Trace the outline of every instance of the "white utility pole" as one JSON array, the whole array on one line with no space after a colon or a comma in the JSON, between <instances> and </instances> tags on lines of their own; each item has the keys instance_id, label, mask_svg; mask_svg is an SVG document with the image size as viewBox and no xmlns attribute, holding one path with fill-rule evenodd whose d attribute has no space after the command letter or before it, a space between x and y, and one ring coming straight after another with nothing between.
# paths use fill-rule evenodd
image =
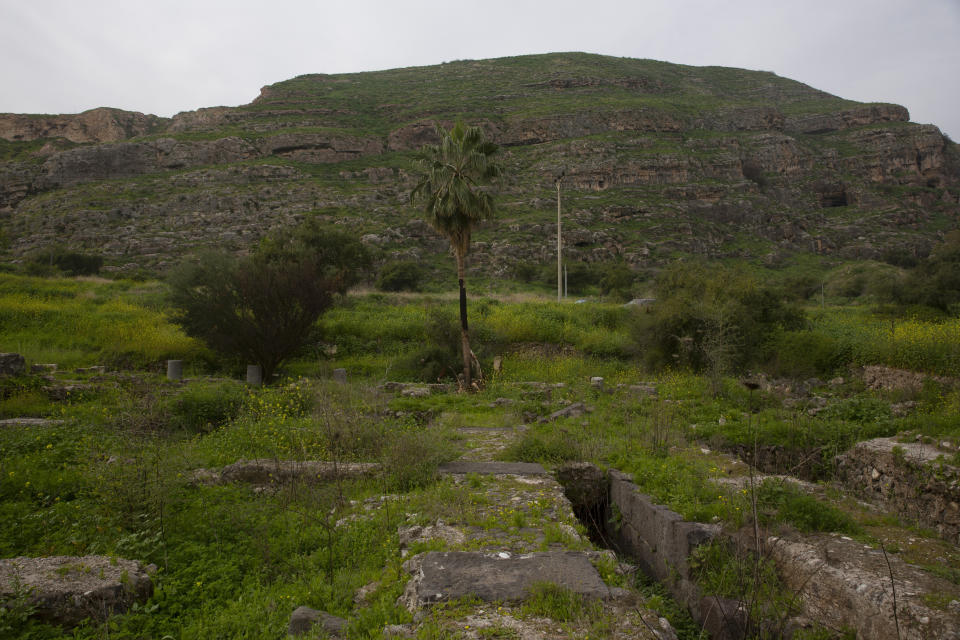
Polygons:
<instances>
[{"instance_id":1,"label":"white utility pole","mask_svg":"<svg viewBox=\"0 0 960 640\"><path fill-rule=\"evenodd\" d=\"M562 299L563 295L563 280L562 257L561 213L561 184L564 176L564 172L563 172L556 178L557 198L557 298L559 303Z\"/></svg>"}]
</instances>

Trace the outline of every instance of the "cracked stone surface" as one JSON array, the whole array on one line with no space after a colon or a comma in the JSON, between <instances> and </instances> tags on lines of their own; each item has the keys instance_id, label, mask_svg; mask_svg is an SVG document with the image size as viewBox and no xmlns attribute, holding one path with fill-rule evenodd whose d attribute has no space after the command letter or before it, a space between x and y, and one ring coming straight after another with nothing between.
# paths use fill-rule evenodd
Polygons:
<instances>
[{"instance_id":1,"label":"cracked stone surface","mask_svg":"<svg viewBox=\"0 0 960 640\"><path fill-rule=\"evenodd\" d=\"M153 592L153 585L147 570L139 562L103 556L54 556L50 557L19 557L0 560L0 602L26 591L30 602L35 607L34 616L41 620L66 626L75 626L88 617L101 621L113 614L125 611L135 602L145 602Z\"/></svg>"},{"instance_id":2,"label":"cracked stone surface","mask_svg":"<svg viewBox=\"0 0 960 640\"><path fill-rule=\"evenodd\" d=\"M240 460L219 470L196 469L193 474L194 481L199 484L220 484L230 482L246 483L259 486L267 486L279 483L298 481L308 482L329 481L338 476L342 478L355 478L373 475L379 472L381 466L376 463L337 463L325 461L300 461L261 459Z\"/></svg>"},{"instance_id":3,"label":"cracked stone surface","mask_svg":"<svg viewBox=\"0 0 960 640\"><path fill-rule=\"evenodd\" d=\"M491 461L510 444L515 434L524 432L527 428L522 425L518 428L508 427L460 427L456 431L465 436L469 447L462 456L462 460L481 461Z\"/></svg>"},{"instance_id":4,"label":"cracked stone surface","mask_svg":"<svg viewBox=\"0 0 960 640\"><path fill-rule=\"evenodd\" d=\"M0 428L6 427L45 426L50 426L63 424L63 420L20 417L22 418L16 418L0 420Z\"/></svg>"},{"instance_id":5,"label":"cracked stone surface","mask_svg":"<svg viewBox=\"0 0 960 640\"><path fill-rule=\"evenodd\" d=\"M476 552L429 552L413 558L405 565L413 575L406 588L403 599L407 607L412 611L436 602L472 596L487 602L514 602L523 600L537 582L550 582L591 599L609 599L610 591L585 553L571 551L556 551L515 556L506 552L495 554Z\"/></svg>"},{"instance_id":6,"label":"cracked stone surface","mask_svg":"<svg viewBox=\"0 0 960 640\"><path fill-rule=\"evenodd\" d=\"M807 614L818 621L835 627L848 626L857 629L858 637L886 640L920 640L929 638L960 639L960 617L932 610L923 597L925 593L960 599L960 586L929 574L890 555L844 536L822 534L793 539L770 537L767 546L788 587L800 593ZM896 599L891 583L891 573L896 587ZM893 618L896 601L897 619Z\"/></svg>"}]
</instances>

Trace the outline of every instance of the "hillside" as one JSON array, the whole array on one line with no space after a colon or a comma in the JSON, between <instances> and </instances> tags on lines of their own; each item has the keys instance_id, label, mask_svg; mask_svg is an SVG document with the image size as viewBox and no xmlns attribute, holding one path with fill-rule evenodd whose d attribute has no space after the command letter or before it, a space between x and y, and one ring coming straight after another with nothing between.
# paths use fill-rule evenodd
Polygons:
<instances>
[{"instance_id":1,"label":"hillside","mask_svg":"<svg viewBox=\"0 0 960 640\"><path fill-rule=\"evenodd\" d=\"M55 243L102 254L112 270L162 269L196 247L213 245L242 250L271 228L314 215L357 232L386 259L411 258L449 269L444 246L407 202L414 151L433 137L432 122L448 123L458 117L482 126L502 147L506 176L499 195L500 215L476 235L470 266L475 275L513 275L517 267L555 260L555 176L564 170L565 251L572 262L626 261L636 270L655 268L676 257L693 254L716 258L749 258L773 267L818 255L833 260L881 258L892 249L923 255L944 230L955 227L960 209L960 150L934 126L910 123L907 110L897 105L854 103L771 73L716 67L699 67L577 53L566 53L474 61L367 73L302 76L265 87L250 104L235 108L215 107L164 118L104 108L65 116L0 115L0 219L7 236L6 260L17 260Z\"/></svg>"}]
</instances>

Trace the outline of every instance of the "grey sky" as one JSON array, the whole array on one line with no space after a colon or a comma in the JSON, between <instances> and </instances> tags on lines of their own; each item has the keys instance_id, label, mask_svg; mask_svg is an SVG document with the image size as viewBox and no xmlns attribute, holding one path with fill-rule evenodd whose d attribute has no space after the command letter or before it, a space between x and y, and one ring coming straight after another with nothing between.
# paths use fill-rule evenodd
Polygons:
<instances>
[{"instance_id":1,"label":"grey sky","mask_svg":"<svg viewBox=\"0 0 960 640\"><path fill-rule=\"evenodd\" d=\"M768 70L852 100L895 102L908 107L913 121L935 124L960 141L960 0L547 0L503 0L430 2L425 0L152 0L0 0L0 112L37 113L73 113L103 105L166 116L206 106L245 104L255 98L261 86L306 73L338 73L435 64L445 61L564 51L580 51L697 65L716 65Z\"/></svg>"}]
</instances>

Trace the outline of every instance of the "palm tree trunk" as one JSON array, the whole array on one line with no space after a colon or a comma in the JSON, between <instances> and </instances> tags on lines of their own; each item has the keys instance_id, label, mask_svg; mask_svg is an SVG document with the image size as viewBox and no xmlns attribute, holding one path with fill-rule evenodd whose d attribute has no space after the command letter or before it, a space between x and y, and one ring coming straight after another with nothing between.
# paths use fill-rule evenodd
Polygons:
<instances>
[{"instance_id":1,"label":"palm tree trunk","mask_svg":"<svg viewBox=\"0 0 960 640\"><path fill-rule=\"evenodd\" d=\"M456 256L459 287L459 300L461 332L462 350L464 369L464 387L466 391L471 391L471 352L468 335L467 304L466 291L464 281L465 261L463 252L456 250Z\"/></svg>"}]
</instances>

